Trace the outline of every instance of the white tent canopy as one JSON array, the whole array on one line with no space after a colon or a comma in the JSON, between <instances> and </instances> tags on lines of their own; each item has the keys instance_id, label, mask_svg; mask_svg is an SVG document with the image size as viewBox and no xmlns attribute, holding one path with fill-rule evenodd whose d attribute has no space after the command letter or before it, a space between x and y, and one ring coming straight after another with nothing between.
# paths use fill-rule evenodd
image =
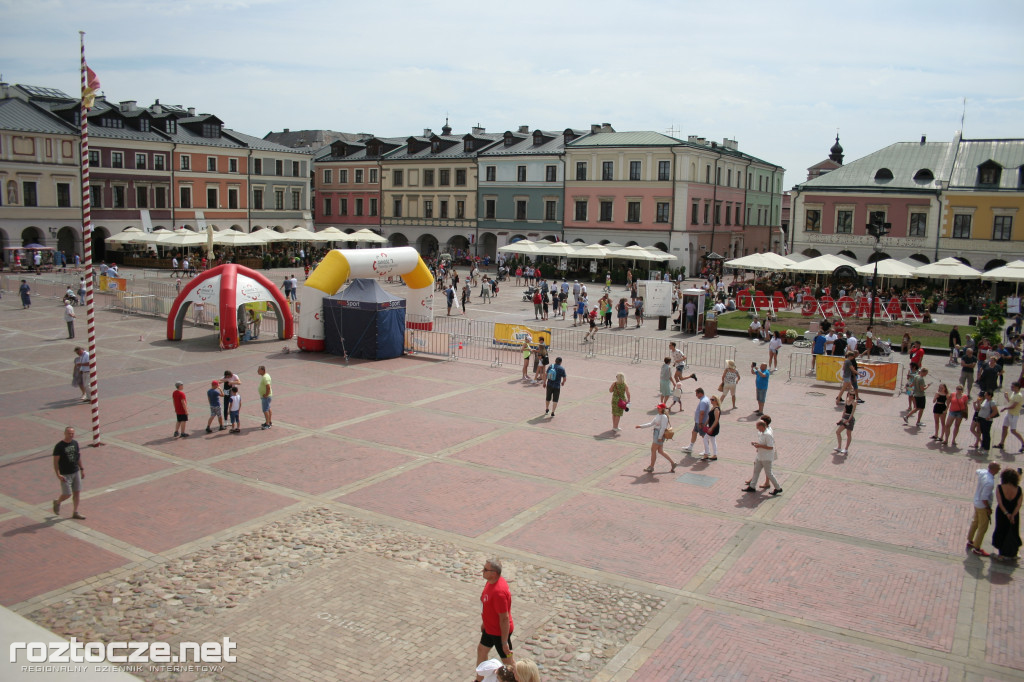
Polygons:
<instances>
[{"instance_id":1,"label":"white tent canopy","mask_svg":"<svg viewBox=\"0 0 1024 682\"><path fill-rule=\"evenodd\" d=\"M830 254L825 254L798 263L794 263L786 267L785 271L801 273L820 274L830 274L839 267L855 265L848 259L843 257Z\"/></svg>"},{"instance_id":2,"label":"white tent canopy","mask_svg":"<svg viewBox=\"0 0 1024 682\"><path fill-rule=\"evenodd\" d=\"M723 264L725 268L731 268L743 270L762 271L777 271L784 270L794 262L787 258L772 252L750 254L739 258L726 261Z\"/></svg>"},{"instance_id":3,"label":"white tent canopy","mask_svg":"<svg viewBox=\"0 0 1024 682\"><path fill-rule=\"evenodd\" d=\"M364 228L345 236L346 241L362 242L378 244L382 244L388 242L387 238L381 236L368 229Z\"/></svg>"},{"instance_id":4,"label":"white tent canopy","mask_svg":"<svg viewBox=\"0 0 1024 682\"><path fill-rule=\"evenodd\" d=\"M877 262L877 273L879 277L908 278L912 278L916 276L916 268L899 261L890 258L881 260ZM869 263L855 268L859 274L868 275L873 275L875 271L875 263Z\"/></svg>"},{"instance_id":5,"label":"white tent canopy","mask_svg":"<svg viewBox=\"0 0 1024 682\"><path fill-rule=\"evenodd\" d=\"M964 264L953 257L948 257L927 265L923 265L915 270L915 276L929 278L937 278L946 280L951 279L978 279L982 274L981 272Z\"/></svg>"},{"instance_id":6,"label":"white tent canopy","mask_svg":"<svg viewBox=\"0 0 1024 682\"><path fill-rule=\"evenodd\" d=\"M1018 260L993 269L981 275L981 279L986 280L1024 282L1024 260Z\"/></svg>"},{"instance_id":7,"label":"white tent canopy","mask_svg":"<svg viewBox=\"0 0 1024 682\"><path fill-rule=\"evenodd\" d=\"M229 230L214 232L213 237L213 243L217 245L232 246L251 246L264 245L267 243L263 235L259 233L244 233L229 229Z\"/></svg>"},{"instance_id":8,"label":"white tent canopy","mask_svg":"<svg viewBox=\"0 0 1024 682\"><path fill-rule=\"evenodd\" d=\"M147 244L152 242L147 233L136 227L129 227L116 234L106 239L106 243L111 244Z\"/></svg>"}]
</instances>

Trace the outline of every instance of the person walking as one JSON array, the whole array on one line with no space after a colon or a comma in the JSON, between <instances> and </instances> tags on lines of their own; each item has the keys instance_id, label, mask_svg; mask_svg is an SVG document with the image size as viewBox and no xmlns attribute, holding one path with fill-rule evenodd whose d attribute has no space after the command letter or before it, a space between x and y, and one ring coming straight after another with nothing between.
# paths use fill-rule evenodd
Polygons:
<instances>
[{"instance_id":1,"label":"person walking","mask_svg":"<svg viewBox=\"0 0 1024 682\"><path fill-rule=\"evenodd\" d=\"M856 390L850 390L846 396L844 404L844 412L837 425L836 434L837 442L837 446L834 451L842 455L847 455L852 441L852 434L855 424L855 419L854 414L857 404L857 394ZM845 430L846 436L846 448L842 448L842 435Z\"/></svg>"},{"instance_id":2,"label":"person walking","mask_svg":"<svg viewBox=\"0 0 1024 682\"><path fill-rule=\"evenodd\" d=\"M730 359L726 361L726 367L723 373L719 388L721 392L720 403L724 401L726 395L731 393L732 409L736 409L736 388L741 378L740 374L736 368L734 360Z\"/></svg>"},{"instance_id":3,"label":"person walking","mask_svg":"<svg viewBox=\"0 0 1024 682\"><path fill-rule=\"evenodd\" d=\"M952 447L957 447L956 438L958 434L961 422L967 417L969 397L964 392L963 385L958 384L953 394L949 397L947 415L945 420L942 438L942 444L946 446L950 445L950 433L952 430Z\"/></svg>"},{"instance_id":4,"label":"person walking","mask_svg":"<svg viewBox=\"0 0 1024 682\"><path fill-rule=\"evenodd\" d=\"M961 370L960 383L964 386L966 394L970 396L974 381L974 375L977 365L977 360L975 356L973 348L968 347L960 361Z\"/></svg>"},{"instance_id":5,"label":"person walking","mask_svg":"<svg viewBox=\"0 0 1024 682\"><path fill-rule=\"evenodd\" d=\"M1024 405L1024 397L1021 393L1021 385L1019 380L1011 383L1011 393L1004 392L1004 397L1007 401L1007 405L1002 425L1001 440L997 446L1000 450L1004 450L1007 433L1012 433L1017 439L1021 446L1017 454L1024 453L1024 439L1017 430L1017 424L1022 405Z\"/></svg>"},{"instance_id":6,"label":"person walking","mask_svg":"<svg viewBox=\"0 0 1024 682\"><path fill-rule=\"evenodd\" d=\"M22 304L24 309L29 309L31 305L31 289L26 280L22 278L19 288L19 292Z\"/></svg>"},{"instance_id":7,"label":"person walking","mask_svg":"<svg viewBox=\"0 0 1024 682\"><path fill-rule=\"evenodd\" d=\"M187 397L183 390L183 382L175 382L175 390L172 394L172 399L176 417L176 424L173 438L184 437L190 437L187 429L188 413Z\"/></svg>"},{"instance_id":8,"label":"person walking","mask_svg":"<svg viewBox=\"0 0 1024 682\"><path fill-rule=\"evenodd\" d=\"M73 371L72 385L80 389L81 393L81 399L84 403L89 401L88 393L89 387L90 363L90 356L88 352L81 347L75 347L74 351L76 355Z\"/></svg>"},{"instance_id":9,"label":"person walking","mask_svg":"<svg viewBox=\"0 0 1024 682\"><path fill-rule=\"evenodd\" d=\"M720 432L721 410L720 402L717 396L712 395L710 398L711 409L708 418L708 423L704 428L702 433L704 446L704 453L701 458L704 461L715 461L718 459L717 454L717 436Z\"/></svg>"},{"instance_id":10,"label":"person walking","mask_svg":"<svg viewBox=\"0 0 1024 682\"><path fill-rule=\"evenodd\" d=\"M461 295L462 311L463 315L467 314L468 304L470 302L471 294L470 284L467 281L463 286Z\"/></svg>"},{"instance_id":11,"label":"person walking","mask_svg":"<svg viewBox=\"0 0 1024 682\"><path fill-rule=\"evenodd\" d=\"M973 504L973 515L971 524L969 528L966 549L979 556L991 556L982 547L986 533L991 522L993 494L995 484L994 476L999 473L1001 467L998 462L990 462L985 469L979 469L975 472L977 481Z\"/></svg>"},{"instance_id":12,"label":"person walking","mask_svg":"<svg viewBox=\"0 0 1024 682\"><path fill-rule=\"evenodd\" d=\"M240 386L242 382L240 378L230 370L225 370L221 382L223 390L224 399L223 404L223 419L227 420L229 416L230 406L230 400L231 388Z\"/></svg>"},{"instance_id":13,"label":"person walking","mask_svg":"<svg viewBox=\"0 0 1024 682\"><path fill-rule=\"evenodd\" d=\"M619 329L625 329L628 321L628 312L629 304L624 296L616 305L616 313Z\"/></svg>"},{"instance_id":14,"label":"person walking","mask_svg":"<svg viewBox=\"0 0 1024 682\"><path fill-rule=\"evenodd\" d=\"M669 348L672 364L675 368L674 381L679 383L683 378L683 371L685 368L686 355L678 348L676 342L669 342Z\"/></svg>"},{"instance_id":15,"label":"person walking","mask_svg":"<svg viewBox=\"0 0 1024 682\"><path fill-rule=\"evenodd\" d=\"M987 455L991 446L991 428L993 420L998 416L999 411L993 400L993 393L990 391L985 391L979 397L977 405L976 419L980 436L980 445L981 451ZM978 449L977 438L973 448Z\"/></svg>"},{"instance_id":16,"label":"person walking","mask_svg":"<svg viewBox=\"0 0 1024 682\"><path fill-rule=\"evenodd\" d=\"M240 433L240 419L241 397L238 387L233 386L229 397L230 407L230 424L231 426L230 433Z\"/></svg>"},{"instance_id":17,"label":"person walking","mask_svg":"<svg viewBox=\"0 0 1024 682\"><path fill-rule=\"evenodd\" d=\"M450 316L452 307L455 302L455 297L456 295L453 286L449 285L444 291L446 299L447 311L447 315Z\"/></svg>"},{"instance_id":18,"label":"person walking","mask_svg":"<svg viewBox=\"0 0 1024 682\"><path fill-rule=\"evenodd\" d=\"M550 360L548 350L548 346L545 342L545 336L539 335L537 344L533 353L534 360L533 367L534 375L533 384L537 384L542 382L547 373Z\"/></svg>"},{"instance_id":19,"label":"person walking","mask_svg":"<svg viewBox=\"0 0 1024 682\"><path fill-rule=\"evenodd\" d=\"M840 391L836 398L836 406L842 404L844 394L848 391L857 391L857 378L859 370L856 359L858 355L854 352L847 351L845 355L845 359L842 368L842 382Z\"/></svg>"},{"instance_id":20,"label":"person walking","mask_svg":"<svg viewBox=\"0 0 1024 682\"><path fill-rule=\"evenodd\" d=\"M567 380L567 374L562 364L562 357L556 357L554 365L550 366L547 370L546 375L546 389L545 410L544 415L547 416L550 408L550 417L554 418L558 403L561 389L565 384Z\"/></svg>"},{"instance_id":21,"label":"person walking","mask_svg":"<svg viewBox=\"0 0 1024 682\"><path fill-rule=\"evenodd\" d=\"M698 387L695 392L698 401L694 416L694 424L691 431L691 439L689 445L683 448L682 451L688 454L692 452L694 443L698 437L703 435L704 429L708 424L709 417L711 409L711 401L706 397L702 388ZM709 453L705 450L701 456L705 456Z\"/></svg>"},{"instance_id":22,"label":"person walking","mask_svg":"<svg viewBox=\"0 0 1024 682\"><path fill-rule=\"evenodd\" d=\"M638 297L634 305L634 314L636 322L636 328L640 328L644 321L644 301L643 297Z\"/></svg>"},{"instance_id":23,"label":"person walking","mask_svg":"<svg viewBox=\"0 0 1024 682\"><path fill-rule=\"evenodd\" d=\"M264 423L261 426L261 430L271 429L272 425L272 411L271 406L272 396L271 377L266 371L265 366L260 365L258 369L258 374L260 377L260 381L258 385L258 391L261 401L261 409L265 419Z\"/></svg>"},{"instance_id":24,"label":"person walking","mask_svg":"<svg viewBox=\"0 0 1024 682\"><path fill-rule=\"evenodd\" d=\"M992 536L992 545L999 551L995 558L1001 561L1016 561L1018 552L1021 545L1019 518L1023 496L1019 485L1020 479L1019 473L1010 467L1001 472L1000 476L1001 484L995 487L996 506L995 511L995 529Z\"/></svg>"},{"instance_id":25,"label":"person walking","mask_svg":"<svg viewBox=\"0 0 1024 682\"><path fill-rule=\"evenodd\" d=\"M773 432L763 420L756 422L757 438L750 443L756 450L753 474L747 486L741 490L749 493L758 491L750 485L757 481L763 468L771 483L774 487L770 494L775 497L784 491L773 473L773 463L776 458L775 444Z\"/></svg>"},{"instance_id":26,"label":"person walking","mask_svg":"<svg viewBox=\"0 0 1024 682\"><path fill-rule=\"evenodd\" d=\"M776 372L778 369L778 354L783 344L781 336L779 331L775 331L772 335L768 345L768 367L770 371L773 366Z\"/></svg>"},{"instance_id":27,"label":"person walking","mask_svg":"<svg viewBox=\"0 0 1024 682\"><path fill-rule=\"evenodd\" d=\"M668 404L672 392L672 388L675 383L672 375L671 358L666 356L660 369L659 394L660 400L658 402Z\"/></svg>"},{"instance_id":28,"label":"person walking","mask_svg":"<svg viewBox=\"0 0 1024 682\"><path fill-rule=\"evenodd\" d=\"M498 558L491 558L484 562L482 574L486 583L481 594L482 612L481 636L477 648L477 667L487 659L491 648L495 648L504 665L514 665L513 650L511 639L514 629L514 623L511 613L512 598L508 584L502 576L502 564ZM477 680L482 680L484 676L477 674Z\"/></svg>"},{"instance_id":29,"label":"person walking","mask_svg":"<svg viewBox=\"0 0 1024 682\"><path fill-rule=\"evenodd\" d=\"M664 450L664 445L666 430L671 426L667 412L666 404L662 403L656 406L657 414L651 421L644 424L638 425L634 428L640 429L649 427L653 428L650 462L649 466L643 470L648 473L653 473L656 459L659 454L667 459L670 464L670 473L675 471L676 465L672 458L667 455Z\"/></svg>"},{"instance_id":30,"label":"person walking","mask_svg":"<svg viewBox=\"0 0 1024 682\"><path fill-rule=\"evenodd\" d=\"M977 384L981 392L991 393L993 396L998 389L1000 374L1000 370L996 357L990 353L977 379Z\"/></svg>"},{"instance_id":31,"label":"person walking","mask_svg":"<svg viewBox=\"0 0 1024 682\"><path fill-rule=\"evenodd\" d=\"M618 373L608 391L612 394L611 404L613 431L620 432L619 423L624 411L628 410L628 405L631 400L630 392L623 373Z\"/></svg>"},{"instance_id":32,"label":"person walking","mask_svg":"<svg viewBox=\"0 0 1024 682\"><path fill-rule=\"evenodd\" d=\"M71 518L78 520L86 520L79 512L80 493L85 475L84 467L81 460L81 452L78 442L74 439L75 431L74 427L67 426L64 431L64 438L53 447L53 465L54 471L60 483L61 493L59 497L52 502L52 509L54 514L59 516L62 503L71 497L73 501L73 513Z\"/></svg>"},{"instance_id":33,"label":"person walking","mask_svg":"<svg viewBox=\"0 0 1024 682\"><path fill-rule=\"evenodd\" d=\"M758 369L756 363L752 363L751 370L751 374L755 375L755 382L756 400L758 407L755 413L759 416L763 415L764 406L766 398L770 376L766 363L762 363Z\"/></svg>"},{"instance_id":34,"label":"person walking","mask_svg":"<svg viewBox=\"0 0 1024 682\"><path fill-rule=\"evenodd\" d=\"M224 395L218 380L211 381L211 387L207 392L208 401L210 408L210 414L206 428L206 433L212 433L212 422L216 417L221 431L225 430L224 421L221 415L221 402Z\"/></svg>"},{"instance_id":35,"label":"person walking","mask_svg":"<svg viewBox=\"0 0 1024 682\"><path fill-rule=\"evenodd\" d=\"M934 434L930 439L940 441L942 440L942 427L945 421L945 414L948 408L949 392L947 385L941 382L933 399L933 408Z\"/></svg>"},{"instance_id":36,"label":"person walking","mask_svg":"<svg viewBox=\"0 0 1024 682\"><path fill-rule=\"evenodd\" d=\"M927 368L921 368L913 379L912 388L912 393L914 401L914 408L907 414L903 416L904 425L908 425L910 418L916 414L917 418L915 426L920 428L926 404L926 392L931 384L926 383L926 379L929 373Z\"/></svg>"}]
</instances>

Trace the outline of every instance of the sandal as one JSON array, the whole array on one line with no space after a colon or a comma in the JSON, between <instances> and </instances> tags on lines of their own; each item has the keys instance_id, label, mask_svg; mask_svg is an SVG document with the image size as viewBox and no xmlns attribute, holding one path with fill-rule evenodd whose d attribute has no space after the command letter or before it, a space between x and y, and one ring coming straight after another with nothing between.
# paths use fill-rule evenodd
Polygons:
<instances>
[{"instance_id":1,"label":"sandal","mask_svg":"<svg viewBox=\"0 0 1024 682\"><path fill-rule=\"evenodd\" d=\"M676 469L676 464L673 463L671 466L670 473L674 473Z\"/></svg>"},{"instance_id":2,"label":"sandal","mask_svg":"<svg viewBox=\"0 0 1024 682\"><path fill-rule=\"evenodd\" d=\"M649 466L644 469L645 472L649 473L653 473L653 466Z\"/></svg>"},{"instance_id":3,"label":"sandal","mask_svg":"<svg viewBox=\"0 0 1024 682\"><path fill-rule=\"evenodd\" d=\"M705 458L709 461L717 461L719 457L715 456L710 456L712 457Z\"/></svg>"}]
</instances>

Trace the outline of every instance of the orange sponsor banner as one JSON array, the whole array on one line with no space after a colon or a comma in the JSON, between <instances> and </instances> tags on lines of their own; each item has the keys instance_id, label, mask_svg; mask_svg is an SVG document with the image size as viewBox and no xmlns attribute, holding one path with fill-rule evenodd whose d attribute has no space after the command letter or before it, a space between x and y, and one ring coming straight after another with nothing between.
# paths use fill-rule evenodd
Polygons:
<instances>
[{"instance_id":1,"label":"orange sponsor banner","mask_svg":"<svg viewBox=\"0 0 1024 682\"><path fill-rule=\"evenodd\" d=\"M900 363L866 362L858 361L858 387L863 388L868 387L895 390L899 373ZM841 383L844 358L824 355L818 355L816 362L816 376L818 380L834 383Z\"/></svg>"}]
</instances>

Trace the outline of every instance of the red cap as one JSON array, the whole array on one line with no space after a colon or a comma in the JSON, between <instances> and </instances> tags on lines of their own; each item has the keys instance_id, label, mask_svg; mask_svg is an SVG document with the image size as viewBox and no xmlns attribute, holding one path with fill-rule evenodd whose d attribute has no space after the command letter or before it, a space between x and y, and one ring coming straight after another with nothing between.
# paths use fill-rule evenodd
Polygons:
<instances>
[{"instance_id":1,"label":"red cap","mask_svg":"<svg viewBox=\"0 0 1024 682\"><path fill-rule=\"evenodd\" d=\"M211 383L212 387L218 387L219 385L219 381L215 380L214 379Z\"/></svg>"},{"instance_id":2,"label":"red cap","mask_svg":"<svg viewBox=\"0 0 1024 682\"><path fill-rule=\"evenodd\" d=\"M667 409L667 405L663 403L659 403L656 407L656 409Z\"/></svg>"}]
</instances>

